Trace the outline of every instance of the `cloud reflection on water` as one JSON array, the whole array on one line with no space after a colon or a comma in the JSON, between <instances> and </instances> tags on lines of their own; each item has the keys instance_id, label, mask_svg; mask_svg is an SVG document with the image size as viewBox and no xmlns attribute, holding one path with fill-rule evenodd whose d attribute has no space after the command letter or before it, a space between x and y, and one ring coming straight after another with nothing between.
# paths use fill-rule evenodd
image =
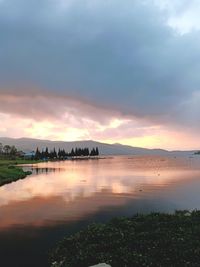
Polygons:
<instances>
[{"instance_id":1,"label":"cloud reflection on water","mask_svg":"<svg viewBox=\"0 0 200 267\"><path fill-rule=\"evenodd\" d=\"M181 187L181 184L188 183L188 179L192 181L200 177L200 170L191 161L191 159L179 159L152 157L143 157L123 158L117 157L117 158L95 161L75 161L42 163L34 166L34 174L27 178L4 186L0 188L0 227L8 227L17 224L23 224L40 225L65 220L74 220L92 213L96 212L104 207L108 207L124 205L131 199L140 199L151 198L156 195L169 194L171 189L176 191L176 187Z\"/></svg>"}]
</instances>

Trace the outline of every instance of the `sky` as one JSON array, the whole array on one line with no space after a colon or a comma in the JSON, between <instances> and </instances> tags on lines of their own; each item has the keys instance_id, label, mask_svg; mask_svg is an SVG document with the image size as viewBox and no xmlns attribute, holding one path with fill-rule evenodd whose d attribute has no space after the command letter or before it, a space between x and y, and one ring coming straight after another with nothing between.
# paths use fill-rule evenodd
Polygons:
<instances>
[{"instance_id":1,"label":"sky","mask_svg":"<svg viewBox=\"0 0 200 267\"><path fill-rule=\"evenodd\" d=\"M124 1L110 0L0 0L0 136L15 137L26 137L65 141L80 140L95 140L111 143L119 143L150 148L181 149L195 149L200 148L200 140L199 136L200 128L200 23L200 0L128 0Z\"/></svg>"}]
</instances>

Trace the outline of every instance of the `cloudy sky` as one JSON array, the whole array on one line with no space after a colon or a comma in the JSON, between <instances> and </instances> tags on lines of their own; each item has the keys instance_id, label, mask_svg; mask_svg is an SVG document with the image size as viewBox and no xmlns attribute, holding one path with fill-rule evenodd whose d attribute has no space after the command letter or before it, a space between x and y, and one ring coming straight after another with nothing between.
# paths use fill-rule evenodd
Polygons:
<instances>
[{"instance_id":1,"label":"cloudy sky","mask_svg":"<svg viewBox=\"0 0 200 267\"><path fill-rule=\"evenodd\" d=\"M124 1L108 0L0 0L0 136L19 137L29 137L69 141L73 140L92 139L112 143L120 143L146 147L159 147L171 149L193 149L200 148L200 19L200 0L128 0Z\"/></svg>"}]
</instances>

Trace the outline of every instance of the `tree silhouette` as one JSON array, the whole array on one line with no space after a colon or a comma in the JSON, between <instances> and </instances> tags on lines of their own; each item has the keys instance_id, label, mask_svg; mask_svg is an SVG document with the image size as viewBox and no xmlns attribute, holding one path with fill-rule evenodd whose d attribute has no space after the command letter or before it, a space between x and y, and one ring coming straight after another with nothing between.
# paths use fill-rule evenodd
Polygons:
<instances>
[{"instance_id":1,"label":"tree silhouette","mask_svg":"<svg viewBox=\"0 0 200 267\"><path fill-rule=\"evenodd\" d=\"M5 145L3 148L4 151L7 156L10 152L11 148L9 145Z\"/></svg>"},{"instance_id":2,"label":"tree silhouette","mask_svg":"<svg viewBox=\"0 0 200 267\"><path fill-rule=\"evenodd\" d=\"M0 154L4 153L3 152L3 145L4 144L0 143Z\"/></svg>"},{"instance_id":3,"label":"tree silhouette","mask_svg":"<svg viewBox=\"0 0 200 267\"><path fill-rule=\"evenodd\" d=\"M54 147L53 154L53 158L57 158L57 153Z\"/></svg>"},{"instance_id":4,"label":"tree silhouette","mask_svg":"<svg viewBox=\"0 0 200 267\"><path fill-rule=\"evenodd\" d=\"M16 156L17 152L17 148L15 146L11 146L10 151L10 155L15 156Z\"/></svg>"},{"instance_id":5,"label":"tree silhouette","mask_svg":"<svg viewBox=\"0 0 200 267\"><path fill-rule=\"evenodd\" d=\"M35 155L35 159L37 160L41 159L41 152L40 152L38 147L37 147Z\"/></svg>"},{"instance_id":6,"label":"tree silhouette","mask_svg":"<svg viewBox=\"0 0 200 267\"><path fill-rule=\"evenodd\" d=\"M95 152L96 156L99 156L99 150L97 146Z\"/></svg>"},{"instance_id":7,"label":"tree silhouette","mask_svg":"<svg viewBox=\"0 0 200 267\"><path fill-rule=\"evenodd\" d=\"M72 157L76 156L75 155L74 149L72 148L70 155Z\"/></svg>"},{"instance_id":8,"label":"tree silhouette","mask_svg":"<svg viewBox=\"0 0 200 267\"><path fill-rule=\"evenodd\" d=\"M96 151L95 150L94 148L93 148L90 153L90 156L95 156Z\"/></svg>"},{"instance_id":9,"label":"tree silhouette","mask_svg":"<svg viewBox=\"0 0 200 267\"><path fill-rule=\"evenodd\" d=\"M35 154L35 159L39 160L40 159L60 159L62 160L67 158L68 157L83 157L94 156L98 156L99 154L99 152L98 147L94 148L93 147L91 151L88 150L90 149L86 147L84 148L72 148L70 153L66 152L65 149L60 149L60 147L57 153L55 148L49 152L49 150L47 146L46 149L41 152L40 151L38 147L37 148Z\"/></svg>"},{"instance_id":10,"label":"tree silhouette","mask_svg":"<svg viewBox=\"0 0 200 267\"><path fill-rule=\"evenodd\" d=\"M47 146L46 148L44 156L45 154L45 158L48 158L49 157L49 153L48 148Z\"/></svg>"}]
</instances>

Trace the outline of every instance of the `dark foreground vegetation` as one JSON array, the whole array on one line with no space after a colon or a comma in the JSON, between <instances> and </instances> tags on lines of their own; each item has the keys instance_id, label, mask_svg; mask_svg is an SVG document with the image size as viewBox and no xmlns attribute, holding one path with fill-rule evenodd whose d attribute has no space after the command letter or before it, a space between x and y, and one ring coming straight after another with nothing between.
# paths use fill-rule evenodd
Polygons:
<instances>
[{"instance_id":1,"label":"dark foreground vegetation","mask_svg":"<svg viewBox=\"0 0 200 267\"><path fill-rule=\"evenodd\" d=\"M65 239L59 243L57 247L51 255L51 267L86 267L103 262L109 264L113 267L139 267L146 266L159 267L186 266L195 267L200 266L200 211L195 211L191 212L185 211L178 211L174 214L153 213L148 215L137 215L131 218L122 218L114 219L110 222L106 224L93 224L89 226L85 230Z\"/></svg>"}]
</instances>

